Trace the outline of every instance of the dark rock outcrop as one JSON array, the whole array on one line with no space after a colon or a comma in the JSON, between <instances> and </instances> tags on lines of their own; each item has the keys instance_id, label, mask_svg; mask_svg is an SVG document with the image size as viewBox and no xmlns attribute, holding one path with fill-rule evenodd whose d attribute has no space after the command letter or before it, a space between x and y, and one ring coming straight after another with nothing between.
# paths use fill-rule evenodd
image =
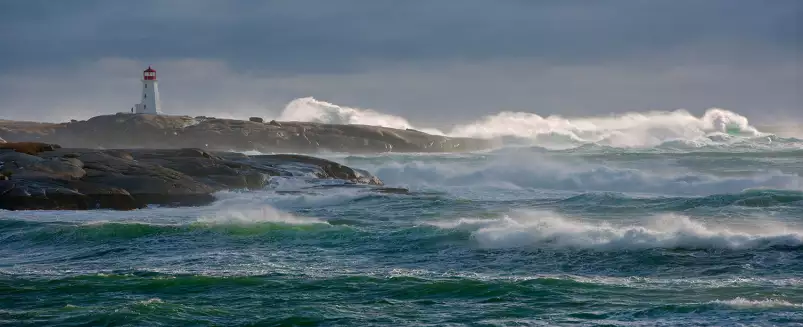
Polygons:
<instances>
[{"instance_id":1,"label":"dark rock outcrop","mask_svg":"<svg viewBox=\"0 0 803 327\"><path fill-rule=\"evenodd\" d=\"M228 152L210 152L195 148L173 149L123 149L105 150L61 148L57 146L39 147L23 144L8 143L8 147L0 151L0 209L16 210L35 209L88 209L103 208L123 210L141 208L151 204L184 206L208 204L216 199L212 194L218 191L232 189L259 189L265 187L271 176L315 176L322 179L337 179L346 184L364 184L381 186L382 182L370 174L328 160L300 155L269 155L251 156Z\"/></svg>"},{"instance_id":2,"label":"dark rock outcrop","mask_svg":"<svg viewBox=\"0 0 803 327\"><path fill-rule=\"evenodd\" d=\"M60 144L65 147L96 148L199 148L209 151L257 151L265 153L278 152L313 153L320 151L359 153L392 152L456 152L486 149L492 146L491 141L466 138L455 138L429 134L414 130L407 130L365 125L343 125L297 122L276 122L246 121L205 117L173 116L133 114L117 114L95 117L85 121L57 124L5 121L0 121L0 137L10 142L30 141Z\"/></svg>"},{"instance_id":3,"label":"dark rock outcrop","mask_svg":"<svg viewBox=\"0 0 803 327\"><path fill-rule=\"evenodd\" d=\"M0 150L12 150L17 152L24 153L31 155L46 151L52 151L56 149L60 148L60 146L55 144L50 144L38 142L18 142L12 143L2 142L0 145Z\"/></svg>"},{"instance_id":4,"label":"dark rock outcrop","mask_svg":"<svg viewBox=\"0 0 803 327\"><path fill-rule=\"evenodd\" d=\"M264 121L264 119L259 117L251 117L250 116L249 121L259 123L263 123Z\"/></svg>"}]
</instances>

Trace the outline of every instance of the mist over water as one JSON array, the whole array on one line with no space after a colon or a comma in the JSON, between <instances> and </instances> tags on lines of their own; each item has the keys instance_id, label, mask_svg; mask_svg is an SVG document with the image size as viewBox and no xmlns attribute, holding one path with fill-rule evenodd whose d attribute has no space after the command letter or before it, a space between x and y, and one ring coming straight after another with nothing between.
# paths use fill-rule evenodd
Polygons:
<instances>
[{"instance_id":1,"label":"mist over water","mask_svg":"<svg viewBox=\"0 0 803 327\"><path fill-rule=\"evenodd\" d=\"M636 113L606 117L562 118L523 113L501 113L450 129L445 135L503 139L501 148L471 153L433 154L397 153L362 154L320 153L324 157L375 174L389 186L409 188L410 194L386 194L359 187L333 187L308 176L275 176L264 190L221 192L210 206L185 208L154 208L123 212L0 212L0 295L0 324L18 325L145 324L184 325L438 325L577 325L650 326L795 325L803 322L803 141L756 130L745 117L722 109L711 109L699 118L683 111ZM339 123L377 124L398 128L415 128L406 119L373 111L343 107L307 98L293 101L278 119Z\"/></svg>"}]
</instances>

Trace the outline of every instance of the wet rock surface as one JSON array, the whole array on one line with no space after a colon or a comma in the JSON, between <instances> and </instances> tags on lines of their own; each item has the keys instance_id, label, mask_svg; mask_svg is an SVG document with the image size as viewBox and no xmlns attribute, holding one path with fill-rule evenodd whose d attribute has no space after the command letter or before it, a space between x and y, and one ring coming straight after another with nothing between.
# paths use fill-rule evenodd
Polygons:
<instances>
[{"instance_id":1,"label":"wet rock surface","mask_svg":"<svg viewBox=\"0 0 803 327\"><path fill-rule=\"evenodd\" d=\"M17 210L46 209L113 209L124 210L142 208L151 204L176 206L203 205L215 200L213 193L224 190L241 189L261 189L270 181L271 176L284 176L335 180L344 185L360 185L381 186L383 182L370 174L328 160L302 155L266 155L250 156L233 152L212 152L194 148L172 149L113 149L107 150L72 148L62 148L56 145L41 143L31 143L22 145L11 144L0 152L0 209ZM34 148L41 151L27 151Z\"/></svg>"}]
</instances>

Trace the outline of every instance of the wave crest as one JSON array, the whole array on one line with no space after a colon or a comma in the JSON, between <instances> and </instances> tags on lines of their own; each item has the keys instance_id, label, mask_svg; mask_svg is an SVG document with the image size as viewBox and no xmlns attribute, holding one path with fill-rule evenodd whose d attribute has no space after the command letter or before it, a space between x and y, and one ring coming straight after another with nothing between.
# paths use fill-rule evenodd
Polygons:
<instances>
[{"instance_id":1,"label":"wave crest","mask_svg":"<svg viewBox=\"0 0 803 327\"><path fill-rule=\"evenodd\" d=\"M562 248L573 248L603 250L623 250L661 248L684 249L743 249L803 246L803 231L793 229L784 226L759 228L754 227L738 229L725 226L714 226L680 215L666 215L651 217L642 221L640 225L613 225L607 222L598 222L570 219L551 212L521 211L495 219L462 219L455 221L430 223L438 227L472 231L472 237L481 247L488 248L526 247L530 246Z\"/></svg>"},{"instance_id":2,"label":"wave crest","mask_svg":"<svg viewBox=\"0 0 803 327\"><path fill-rule=\"evenodd\" d=\"M372 125L400 129L409 129L414 128L405 118L393 115L383 113L369 109L354 108L337 105L310 97L306 97L293 100L288 104L278 118L279 120L311 122L331 124L351 124ZM437 130L431 129L423 129L422 131L432 134L442 135L443 133Z\"/></svg>"},{"instance_id":3,"label":"wave crest","mask_svg":"<svg viewBox=\"0 0 803 327\"><path fill-rule=\"evenodd\" d=\"M197 222L207 224L247 224L270 223L278 223L295 225L318 224L328 224L324 221L316 218L293 215L287 212L276 209L266 198L273 194L258 191L249 193L231 192L220 192L216 194L219 200L206 208L204 213L198 218Z\"/></svg>"},{"instance_id":4,"label":"wave crest","mask_svg":"<svg viewBox=\"0 0 803 327\"><path fill-rule=\"evenodd\" d=\"M711 303L739 309L760 308L788 308L792 307L803 308L803 304L793 303L785 300L777 299L751 300L739 297L729 300L716 300L711 302Z\"/></svg>"},{"instance_id":5,"label":"wave crest","mask_svg":"<svg viewBox=\"0 0 803 327\"><path fill-rule=\"evenodd\" d=\"M675 195L703 195L737 193L747 189L769 188L780 190L803 190L803 178L796 174L774 170L760 171L742 176L717 176L712 174L689 171L653 172L634 168L616 167L579 161L566 161L535 153L522 153L493 157L489 160L434 162L421 159L405 163L391 162L374 168L375 174L387 184L409 187L436 187L471 186L510 189L543 189L573 191L593 191L626 192Z\"/></svg>"},{"instance_id":6,"label":"wave crest","mask_svg":"<svg viewBox=\"0 0 803 327\"><path fill-rule=\"evenodd\" d=\"M286 120L338 124L356 124L375 125L400 129L417 129L431 134L491 139L500 138L511 138L548 146L572 147L584 144L597 144L618 147L653 147L668 142L680 141L687 142L732 142L731 136L752 137L768 135L761 133L751 125L746 117L724 109L716 108L708 109L700 118L684 110L666 111L635 112L606 116L569 118L555 115L544 117L534 113L505 111L486 116L474 122L455 126L447 133L434 129L418 128L412 125L406 118L369 109L346 107L308 97L293 100L285 108L278 119Z\"/></svg>"},{"instance_id":7,"label":"wave crest","mask_svg":"<svg viewBox=\"0 0 803 327\"><path fill-rule=\"evenodd\" d=\"M512 137L549 141L560 135L578 143L593 143L617 147L650 147L674 140L698 140L717 133L757 136L761 134L749 124L747 118L723 109L713 108L706 111L703 116L698 118L684 110L665 112L629 113L606 117L566 118L559 116L550 116L545 118L536 114L520 112L504 112L489 116L473 123L455 127L450 134L454 136L485 138Z\"/></svg>"}]
</instances>

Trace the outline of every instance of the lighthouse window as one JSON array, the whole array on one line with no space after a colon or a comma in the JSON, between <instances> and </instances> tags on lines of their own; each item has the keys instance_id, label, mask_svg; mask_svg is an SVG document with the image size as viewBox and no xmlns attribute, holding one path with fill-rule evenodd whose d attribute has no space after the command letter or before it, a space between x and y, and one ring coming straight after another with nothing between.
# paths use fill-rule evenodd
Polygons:
<instances>
[{"instance_id":1,"label":"lighthouse window","mask_svg":"<svg viewBox=\"0 0 803 327\"><path fill-rule=\"evenodd\" d=\"M147 84L146 83L144 88L147 88Z\"/></svg>"}]
</instances>

